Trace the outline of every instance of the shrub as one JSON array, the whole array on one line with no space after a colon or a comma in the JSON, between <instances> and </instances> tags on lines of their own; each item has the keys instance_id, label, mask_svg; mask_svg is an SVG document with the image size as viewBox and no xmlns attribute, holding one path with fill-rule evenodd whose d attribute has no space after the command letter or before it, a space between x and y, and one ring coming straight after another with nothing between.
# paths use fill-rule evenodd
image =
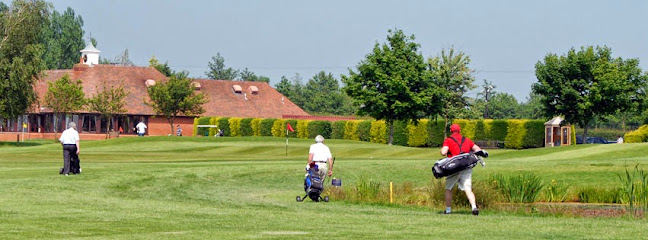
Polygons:
<instances>
[{"instance_id":1,"label":"shrub","mask_svg":"<svg viewBox=\"0 0 648 240\"><path fill-rule=\"evenodd\" d=\"M595 188L589 187L591 188L584 188L579 191L578 196L578 201L584 203L621 203L620 201L622 193L622 190L617 188L613 189L603 188Z\"/></svg>"},{"instance_id":2,"label":"shrub","mask_svg":"<svg viewBox=\"0 0 648 240\"><path fill-rule=\"evenodd\" d=\"M571 125L570 128L571 126L571 143L574 145L576 145L577 142L576 137L575 125ZM544 134L543 136L543 143L544 141Z\"/></svg>"},{"instance_id":3,"label":"shrub","mask_svg":"<svg viewBox=\"0 0 648 240\"><path fill-rule=\"evenodd\" d=\"M192 136L194 136L195 137L197 133L198 118L194 118L193 123Z\"/></svg>"},{"instance_id":4,"label":"shrub","mask_svg":"<svg viewBox=\"0 0 648 240\"><path fill-rule=\"evenodd\" d=\"M507 135L505 141L505 147L515 149L522 149L524 145L523 141L525 137L526 133L526 128L524 127L527 120L510 119L512 120L508 120Z\"/></svg>"},{"instance_id":5,"label":"shrub","mask_svg":"<svg viewBox=\"0 0 648 240\"><path fill-rule=\"evenodd\" d=\"M346 121L344 133L344 139L353 140L359 140L358 136L356 132L359 121L360 120L348 120L350 121Z\"/></svg>"},{"instance_id":6,"label":"shrub","mask_svg":"<svg viewBox=\"0 0 648 240\"><path fill-rule=\"evenodd\" d=\"M437 147L442 146L443 142L445 139L445 121L443 120L436 120L432 121L429 121L427 126L429 137L428 142L430 147Z\"/></svg>"},{"instance_id":7,"label":"shrub","mask_svg":"<svg viewBox=\"0 0 648 240\"><path fill-rule=\"evenodd\" d=\"M220 128L219 121L219 117L211 117L209 121L209 125L215 125L219 126L215 128L209 128L208 133L209 131L209 136L215 136L217 133L219 128Z\"/></svg>"},{"instance_id":8,"label":"shrub","mask_svg":"<svg viewBox=\"0 0 648 240\"><path fill-rule=\"evenodd\" d=\"M549 184L545 190L544 195L544 200L547 202L562 202L566 201L567 197L568 189L569 185L563 183L559 183L555 180L552 180L551 184Z\"/></svg>"},{"instance_id":9,"label":"shrub","mask_svg":"<svg viewBox=\"0 0 648 240\"><path fill-rule=\"evenodd\" d=\"M258 118L254 118L250 123L250 127L252 130L252 136L261 136L261 121L264 119Z\"/></svg>"},{"instance_id":10,"label":"shrub","mask_svg":"<svg viewBox=\"0 0 648 240\"><path fill-rule=\"evenodd\" d=\"M470 139L475 139L476 121L469 120L463 119L456 119L451 123L460 125L461 129L461 135Z\"/></svg>"},{"instance_id":11,"label":"shrub","mask_svg":"<svg viewBox=\"0 0 648 240\"><path fill-rule=\"evenodd\" d=\"M297 128L298 120L292 119L287 119L289 120L285 120L285 125L287 129L287 124L290 124L294 131L287 131L288 137L293 138L297 138Z\"/></svg>"},{"instance_id":12,"label":"shrub","mask_svg":"<svg viewBox=\"0 0 648 240\"><path fill-rule=\"evenodd\" d=\"M242 136L241 131L241 118L233 117L228 120L230 132L230 136Z\"/></svg>"},{"instance_id":13,"label":"shrub","mask_svg":"<svg viewBox=\"0 0 648 240\"><path fill-rule=\"evenodd\" d=\"M370 142L377 143L383 143L383 144L387 142L386 140L387 129L386 124L384 120L379 120L381 121L372 121L371 123L370 136Z\"/></svg>"},{"instance_id":14,"label":"shrub","mask_svg":"<svg viewBox=\"0 0 648 240\"><path fill-rule=\"evenodd\" d=\"M297 136L298 138L302 138L305 139L309 137L308 128L308 126L311 120L298 120L297 123L297 130L296 128Z\"/></svg>"},{"instance_id":15,"label":"shrub","mask_svg":"<svg viewBox=\"0 0 648 240\"><path fill-rule=\"evenodd\" d=\"M242 118L240 124L240 128L241 136L254 136L254 132L252 128L252 124L253 118Z\"/></svg>"},{"instance_id":16,"label":"shrub","mask_svg":"<svg viewBox=\"0 0 648 240\"><path fill-rule=\"evenodd\" d=\"M307 128L308 134L308 138L312 138L313 139L318 135L322 135L325 139L329 139L331 135L331 122L327 121L310 121L308 124Z\"/></svg>"},{"instance_id":17,"label":"shrub","mask_svg":"<svg viewBox=\"0 0 648 240\"><path fill-rule=\"evenodd\" d=\"M231 131L229 125L229 117L220 117L217 122L218 122L218 128L222 130L223 132L223 136L231 136Z\"/></svg>"},{"instance_id":18,"label":"shrub","mask_svg":"<svg viewBox=\"0 0 648 240\"><path fill-rule=\"evenodd\" d=\"M263 136L272 136L272 127L276 119L272 118L269 118L261 120L260 125L260 135Z\"/></svg>"},{"instance_id":19,"label":"shrub","mask_svg":"<svg viewBox=\"0 0 648 240\"><path fill-rule=\"evenodd\" d=\"M625 134L623 130L621 129L596 128L591 128L589 129L588 130L588 136L591 137L595 136L597 137L601 137L610 140L616 140L619 136L623 136ZM584 130L585 129L579 128L576 129L576 134L578 135L582 135Z\"/></svg>"},{"instance_id":20,"label":"shrub","mask_svg":"<svg viewBox=\"0 0 648 240\"><path fill-rule=\"evenodd\" d=\"M286 131L285 120L281 119L276 119L273 123L271 130L272 136L275 137L286 137Z\"/></svg>"},{"instance_id":21,"label":"shrub","mask_svg":"<svg viewBox=\"0 0 648 240\"><path fill-rule=\"evenodd\" d=\"M359 140L369 142L371 138L371 130L372 122L374 121L368 120L363 120L365 121L360 121L357 126L356 132Z\"/></svg>"},{"instance_id":22,"label":"shrub","mask_svg":"<svg viewBox=\"0 0 648 240\"><path fill-rule=\"evenodd\" d=\"M524 125L526 132L523 142L523 148L535 148L542 147L544 142L544 121L540 120L528 120Z\"/></svg>"},{"instance_id":23,"label":"shrub","mask_svg":"<svg viewBox=\"0 0 648 240\"><path fill-rule=\"evenodd\" d=\"M197 124L195 125L208 125L212 124L210 122L211 117L201 117L197 119ZM197 129L193 130L197 133L194 135L199 136L204 136L209 134L209 128L198 128L194 127Z\"/></svg>"},{"instance_id":24,"label":"shrub","mask_svg":"<svg viewBox=\"0 0 648 240\"><path fill-rule=\"evenodd\" d=\"M331 137L333 139L344 139L345 133L346 121L335 121L336 122L333 122L331 128L332 126Z\"/></svg>"},{"instance_id":25,"label":"shrub","mask_svg":"<svg viewBox=\"0 0 648 240\"><path fill-rule=\"evenodd\" d=\"M637 143L644 142L648 141L648 125L644 125L640 127L637 130L626 133L624 137L624 142L627 143Z\"/></svg>"},{"instance_id":26,"label":"shrub","mask_svg":"<svg viewBox=\"0 0 648 240\"><path fill-rule=\"evenodd\" d=\"M415 147L422 147L428 145L428 137L429 139L428 128L429 120L424 119L415 124L412 122L407 125L408 135L408 146Z\"/></svg>"},{"instance_id":27,"label":"shrub","mask_svg":"<svg viewBox=\"0 0 648 240\"><path fill-rule=\"evenodd\" d=\"M408 137L407 126L408 121L394 121L393 123L394 127L393 138L393 143L394 145L407 146Z\"/></svg>"},{"instance_id":28,"label":"shrub","mask_svg":"<svg viewBox=\"0 0 648 240\"><path fill-rule=\"evenodd\" d=\"M510 176L506 177L498 173L491 178L496 188L502 195L506 201L514 203L531 203L535 202L544 186L544 184L539 177L532 173L525 172L518 175Z\"/></svg>"},{"instance_id":29,"label":"shrub","mask_svg":"<svg viewBox=\"0 0 648 240\"><path fill-rule=\"evenodd\" d=\"M506 141L508 122L505 120L494 120L493 119L490 133L491 139L488 140Z\"/></svg>"},{"instance_id":30,"label":"shrub","mask_svg":"<svg viewBox=\"0 0 648 240\"><path fill-rule=\"evenodd\" d=\"M488 140L487 134L486 132L486 128L484 120L475 120L475 135L473 140Z\"/></svg>"}]
</instances>

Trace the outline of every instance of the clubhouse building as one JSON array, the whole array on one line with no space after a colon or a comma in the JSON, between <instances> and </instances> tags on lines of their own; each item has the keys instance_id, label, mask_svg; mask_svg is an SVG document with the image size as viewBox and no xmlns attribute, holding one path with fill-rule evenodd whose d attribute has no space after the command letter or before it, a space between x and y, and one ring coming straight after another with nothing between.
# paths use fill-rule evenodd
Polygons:
<instances>
[{"instance_id":1,"label":"clubhouse building","mask_svg":"<svg viewBox=\"0 0 648 240\"><path fill-rule=\"evenodd\" d=\"M106 125L114 137L119 131L121 136L137 136L133 129L141 120L148 126L146 135L164 135L173 134L167 119L163 116L157 115L151 107L144 103L149 101L147 87L167 81L167 77L152 67L141 67L98 64L100 51L90 44L82 51L82 60L71 69L45 71L44 75L34 86L38 96L38 100L28 114L12 120L4 119L0 122L0 141L14 141L18 139L36 139L41 138L50 139L54 138L54 131L61 133L66 127L68 122L75 122L82 139L104 139L106 132ZM194 79L192 85L195 91L204 93L209 101L202 106L205 110L204 116L247 117L270 118L310 118L310 115L265 82L237 81L202 79ZM108 87L122 85L128 92L126 99L126 113L112 120L108 120L100 117L99 113L89 111L85 109L73 114L68 114L55 119L52 109L45 107L44 98L47 91L48 82L54 82L67 74L73 80L81 80L85 97L89 98L103 90L103 85ZM186 135L190 135L193 127L193 117L179 116L175 120L174 125L180 125Z\"/></svg>"}]
</instances>

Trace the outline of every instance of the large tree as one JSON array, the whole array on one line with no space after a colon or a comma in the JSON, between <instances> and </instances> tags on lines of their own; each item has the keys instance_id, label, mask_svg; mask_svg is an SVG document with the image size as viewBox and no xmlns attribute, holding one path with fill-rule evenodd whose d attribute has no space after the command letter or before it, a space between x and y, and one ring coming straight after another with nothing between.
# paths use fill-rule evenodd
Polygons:
<instances>
[{"instance_id":1,"label":"large tree","mask_svg":"<svg viewBox=\"0 0 648 240\"><path fill-rule=\"evenodd\" d=\"M166 62L163 64L160 63L154 55L149 61L149 67L152 67L159 71L161 73L168 77L169 77L175 74L175 73L170 67L168 64L168 62Z\"/></svg>"},{"instance_id":2,"label":"large tree","mask_svg":"<svg viewBox=\"0 0 648 240\"><path fill-rule=\"evenodd\" d=\"M36 100L36 94L32 87L35 81L40 78L40 72L46 68L42 60L43 48L41 41L41 30L48 17L50 5L44 1L30 0L15 0L10 7L0 2L0 97L0 118L11 119L24 114Z\"/></svg>"},{"instance_id":3,"label":"large tree","mask_svg":"<svg viewBox=\"0 0 648 240\"><path fill-rule=\"evenodd\" d=\"M71 80L69 75L67 74L55 81L47 83L48 89L44 97L44 106L50 108L54 112L55 116L61 116L62 114L75 113L84 108L86 101L81 80ZM55 135L58 131L57 126L60 124L56 123L55 126Z\"/></svg>"},{"instance_id":4,"label":"large tree","mask_svg":"<svg viewBox=\"0 0 648 240\"><path fill-rule=\"evenodd\" d=\"M104 81L102 91L98 92L91 98L87 100L88 104L88 108L92 111L100 113L103 118L105 119L110 123L106 125L106 139L109 135L109 126L113 121L114 117L127 112L125 99L129 92L123 88L123 82L115 86L108 87Z\"/></svg>"},{"instance_id":5,"label":"large tree","mask_svg":"<svg viewBox=\"0 0 648 240\"><path fill-rule=\"evenodd\" d=\"M167 82L159 83L149 87L148 90L150 101L145 103L152 107L157 113L166 117L170 125L171 130L170 134L175 134L174 122L175 118L181 114L187 116L196 116L201 114L205 111L202 105L207 102L206 96L202 93L196 93L192 85L191 79L188 79L185 73L181 72L182 73L171 76Z\"/></svg>"},{"instance_id":6,"label":"large tree","mask_svg":"<svg viewBox=\"0 0 648 240\"><path fill-rule=\"evenodd\" d=\"M78 63L80 55L79 51L85 47L85 43L83 39L84 32L83 27L84 22L80 15L76 15L73 9L69 7L62 14L55 10L52 13L48 22L43 28L43 40L45 48L43 58L46 63L48 69L68 69L72 68L74 64Z\"/></svg>"},{"instance_id":7,"label":"large tree","mask_svg":"<svg viewBox=\"0 0 648 240\"><path fill-rule=\"evenodd\" d=\"M445 129L447 129L449 121L454 118L469 105L469 101L466 95L467 92L475 88L474 82L473 71L469 68L470 58L466 54L461 51L455 54L455 51L452 47L447 53L443 49L440 55L428 60L429 67L437 84L443 89L443 93L442 115L445 121ZM447 137L446 130L443 135Z\"/></svg>"},{"instance_id":8,"label":"large tree","mask_svg":"<svg viewBox=\"0 0 648 240\"><path fill-rule=\"evenodd\" d=\"M431 83L424 59L419 50L420 45L414 42L414 36L406 36L402 30L389 30L386 43L381 45L376 42L372 52L367 55L365 59L361 61L357 67L357 71L350 69L348 76L342 75L342 81L347 85L342 89L354 99L354 105L359 106L358 115L368 115L377 119L387 121L389 128L389 144L393 143L393 121L410 119L417 121L424 109L430 104L434 104L426 94L431 91Z\"/></svg>"},{"instance_id":9,"label":"large tree","mask_svg":"<svg viewBox=\"0 0 648 240\"><path fill-rule=\"evenodd\" d=\"M208 63L209 71L205 72L208 78L218 80L236 80L239 74L238 71L232 68L225 68L225 60L223 56L218 52L216 56L212 56L212 60Z\"/></svg>"},{"instance_id":10,"label":"large tree","mask_svg":"<svg viewBox=\"0 0 648 240\"><path fill-rule=\"evenodd\" d=\"M595 118L613 114L618 111L624 111L631 108L642 97L639 89L646 85L646 76L642 75L638 59L631 59L613 58L611 49L607 47L598 47L587 46L579 50L571 49L565 55L559 56L551 53L545 56L544 60L536 64L536 75L538 82L533 84L532 88L534 92L540 95L546 117L560 115L564 116L567 123L577 124L584 129L583 139L586 139L589 125Z\"/></svg>"},{"instance_id":11,"label":"large tree","mask_svg":"<svg viewBox=\"0 0 648 240\"><path fill-rule=\"evenodd\" d=\"M489 99L488 105L489 113L490 118L495 119L505 119L520 118L519 108L519 104L517 100L513 95L506 93L494 93Z\"/></svg>"},{"instance_id":12,"label":"large tree","mask_svg":"<svg viewBox=\"0 0 648 240\"><path fill-rule=\"evenodd\" d=\"M269 83L270 79L268 77L260 75L259 76L247 68L244 68L246 69L240 71L239 75L239 79L242 81L253 81L264 82Z\"/></svg>"},{"instance_id":13,"label":"large tree","mask_svg":"<svg viewBox=\"0 0 648 240\"><path fill-rule=\"evenodd\" d=\"M339 115L348 115L353 114L354 111L350 97L340 90L338 80L334 78L332 74L321 71L310 79L305 86L304 93L308 100L309 101L304 102L304 106L300 106L306 111L312 113L334 114Z\"/></svg>"}]
</instances>

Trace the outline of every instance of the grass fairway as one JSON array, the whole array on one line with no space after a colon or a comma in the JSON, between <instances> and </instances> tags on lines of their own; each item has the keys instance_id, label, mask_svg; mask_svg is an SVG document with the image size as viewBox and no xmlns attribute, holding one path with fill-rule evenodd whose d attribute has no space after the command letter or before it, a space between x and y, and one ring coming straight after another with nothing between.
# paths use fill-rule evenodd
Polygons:
<instances>
[{"instance_id":1,"label":"grass fairway","mask_svg":"<svg viewBox=\"0 0 648 240\"><path fill-rule=\"evenodd\" d=\"M285 157L285 138L206 138L147 137L81 142L82 175L64 177L57 174L62 162L61 146L45 140L26 145L0 144L0 239L61 239L78 238L101 239L300 239L309 238L332 239L627 239L646 238L648 220L629 217L603 218L565 217L520 214L485 210L477 217L460 210L456 214L440 215L441 210L427 207L344 203L333 199L330 203L295 202L295 197L303 193L302 184L307 153L311 140L290 139L290 149ZM474 179L484 179L494 173L512 174L521 171L533 171L548 181L552 179L570 184L573 188L595 186L618 187L617 174L638 163L648 170L648 144L620 144L576 146L549 149L513 150L493 150L485 168L476 167ZM392 181L396 184L408 181L420 186L428 184L432 178L430 167L440 156L437 149L419 149L341 140L326 140L337 159L333 174L343 180L343 188L363 177L387 184Z\"/></svg>"}]
</instances>

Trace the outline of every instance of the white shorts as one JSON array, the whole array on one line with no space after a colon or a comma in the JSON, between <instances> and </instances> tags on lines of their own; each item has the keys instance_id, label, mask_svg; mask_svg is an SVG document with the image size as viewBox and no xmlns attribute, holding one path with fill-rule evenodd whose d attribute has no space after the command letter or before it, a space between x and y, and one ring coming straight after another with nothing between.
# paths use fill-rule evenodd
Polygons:
<instances>
[{"instance_id":1,"label":"white shorts","mask_svg":"<svg viewBox=\"0 0 648 240\"><path fill-rule=\"evenodd\" d=\"M471 180L472 172L472 168L470 168L454 174L447 177L446 178L446 190L450 190L455 186L453 185L457 184L459 189L463 191L472 190L472 184Z\"/></svg>"}]
</instances>

